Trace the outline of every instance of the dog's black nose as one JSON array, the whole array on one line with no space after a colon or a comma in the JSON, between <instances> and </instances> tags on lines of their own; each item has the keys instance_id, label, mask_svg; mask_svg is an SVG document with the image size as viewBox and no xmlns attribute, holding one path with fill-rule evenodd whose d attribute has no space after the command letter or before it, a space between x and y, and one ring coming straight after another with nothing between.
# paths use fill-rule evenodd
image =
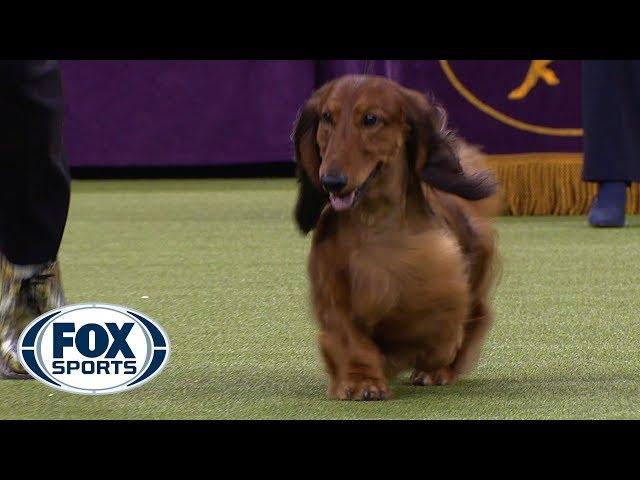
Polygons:
<instances>
[{"instance_id":1,"label":"dog's black nose","mask_svg":"<svg viewBox=\"0 0 640 480\"><path fill-rule=\"evenodd\" d=\"M340 192L347 184L348 179L345 175L328 174L322 176L320 180L323 187L326 191L336 193Z\"/></svg>"}]
</instances>

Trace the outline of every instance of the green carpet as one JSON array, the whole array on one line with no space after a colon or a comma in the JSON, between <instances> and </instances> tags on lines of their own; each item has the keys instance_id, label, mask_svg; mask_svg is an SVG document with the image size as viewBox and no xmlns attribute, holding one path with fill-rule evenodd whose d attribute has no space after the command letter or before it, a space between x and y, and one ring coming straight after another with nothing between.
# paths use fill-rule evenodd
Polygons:
<instances>
[{"instance_id":1,"label":"green carpet","mask_svg":"<svg viewBox=\"0 0 640 480\"><path fill-rule=\"evenodd\" d=\"M385 402L338 402L325 399L325 379L315 342L315 330L307 300L306 257L310 241L297 233L290 215L295 199L294 180L164 180L156 181L77 181L73 183L72 205L60 256L69 303L102 302L125 305L145 312L165 327L172 344L172 355L164 372L138 389L125 393L94 397L62 393L34 381L0 381L0 418L73 419L289 419L405 419L460 418L497 419L640 418L640 217L629 217L629 228L614 230L589 229L585 217L534 217L502 218L499 222L504 273L496 298L497 319L477 369L456 385L447 387L410 387L403 376L393 383L395 399Z\"/></svg>"}]
</instances>

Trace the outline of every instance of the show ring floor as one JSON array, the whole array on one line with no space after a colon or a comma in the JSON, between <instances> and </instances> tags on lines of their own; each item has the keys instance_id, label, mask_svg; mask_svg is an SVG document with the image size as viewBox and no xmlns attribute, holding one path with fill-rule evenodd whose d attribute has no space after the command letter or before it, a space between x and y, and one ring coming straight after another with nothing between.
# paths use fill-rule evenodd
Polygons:
<instances>
[{"instance_id":1,"label":"show ring floor","mask_svg":"<svg viewBox=\"0 0 640 480\"><path fill-rule=\"evenodd\" d=\"M296 194L294 179L278 180L74 181L70 215L60 256L68 303L103 302L128 306L148 314L163 326L171 340L172 354L166 369L150 382L131 392L95 397L66 394L34 381L0 381L0 419L187 419L356 419L507 418L511 419L592 418L640 418L640 216L627 217L627 229L599 230L588 228L585 217L503 217L498 220L504 272L495 300L497 319L476 369L459 383L448 387L409 387L405 375L393 383L394 399L384 402L338 402L325 399L326 381L315 339L316 328L310 315L306 263L309 241L296 231L291 217Z\"/></svg>"}]
</instances>

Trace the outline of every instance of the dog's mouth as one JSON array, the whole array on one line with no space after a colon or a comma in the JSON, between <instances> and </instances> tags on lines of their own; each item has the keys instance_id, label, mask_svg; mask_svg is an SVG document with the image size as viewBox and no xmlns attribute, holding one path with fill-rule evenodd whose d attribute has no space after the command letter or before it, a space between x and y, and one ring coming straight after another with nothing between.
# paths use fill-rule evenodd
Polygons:
<instances>
[{"instance_id":1,"label":"dog's mouth","mask_svg":"<svg viewBox=\"0 0 640 480\"><path fill-rule=\"evenodd\" d=\"M345 194L339 195L332 193L329 194L329 200L332 206L335 211L344 211L353 208L364 194L367 187L371 182L379 173L382 168L382 162L379 162L362 184L349 192Z\"/></svg>"}]
</instances>

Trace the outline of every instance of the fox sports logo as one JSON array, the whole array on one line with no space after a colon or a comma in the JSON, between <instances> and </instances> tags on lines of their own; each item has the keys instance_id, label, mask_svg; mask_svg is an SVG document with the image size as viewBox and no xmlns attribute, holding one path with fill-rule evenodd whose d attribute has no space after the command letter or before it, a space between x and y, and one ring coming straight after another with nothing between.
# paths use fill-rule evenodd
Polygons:
<instances>
[{"instance_id":1,"label":"fox sports logo","mask_svg":"<svg viewBox=\"0 0 640 480\"><path fill-rule=\"evenodd\" d=\"M73 393L92 395L116 393L135 388L149 381L161 371L166 364L169 356L169 343L167 335L155 322L142 313L120 306L101 304L84 304L68 306L48 312L34 320L22 333L19 342L20 359L23 365L36 379L54 388Z\"/></svg>"}]
</instances>

